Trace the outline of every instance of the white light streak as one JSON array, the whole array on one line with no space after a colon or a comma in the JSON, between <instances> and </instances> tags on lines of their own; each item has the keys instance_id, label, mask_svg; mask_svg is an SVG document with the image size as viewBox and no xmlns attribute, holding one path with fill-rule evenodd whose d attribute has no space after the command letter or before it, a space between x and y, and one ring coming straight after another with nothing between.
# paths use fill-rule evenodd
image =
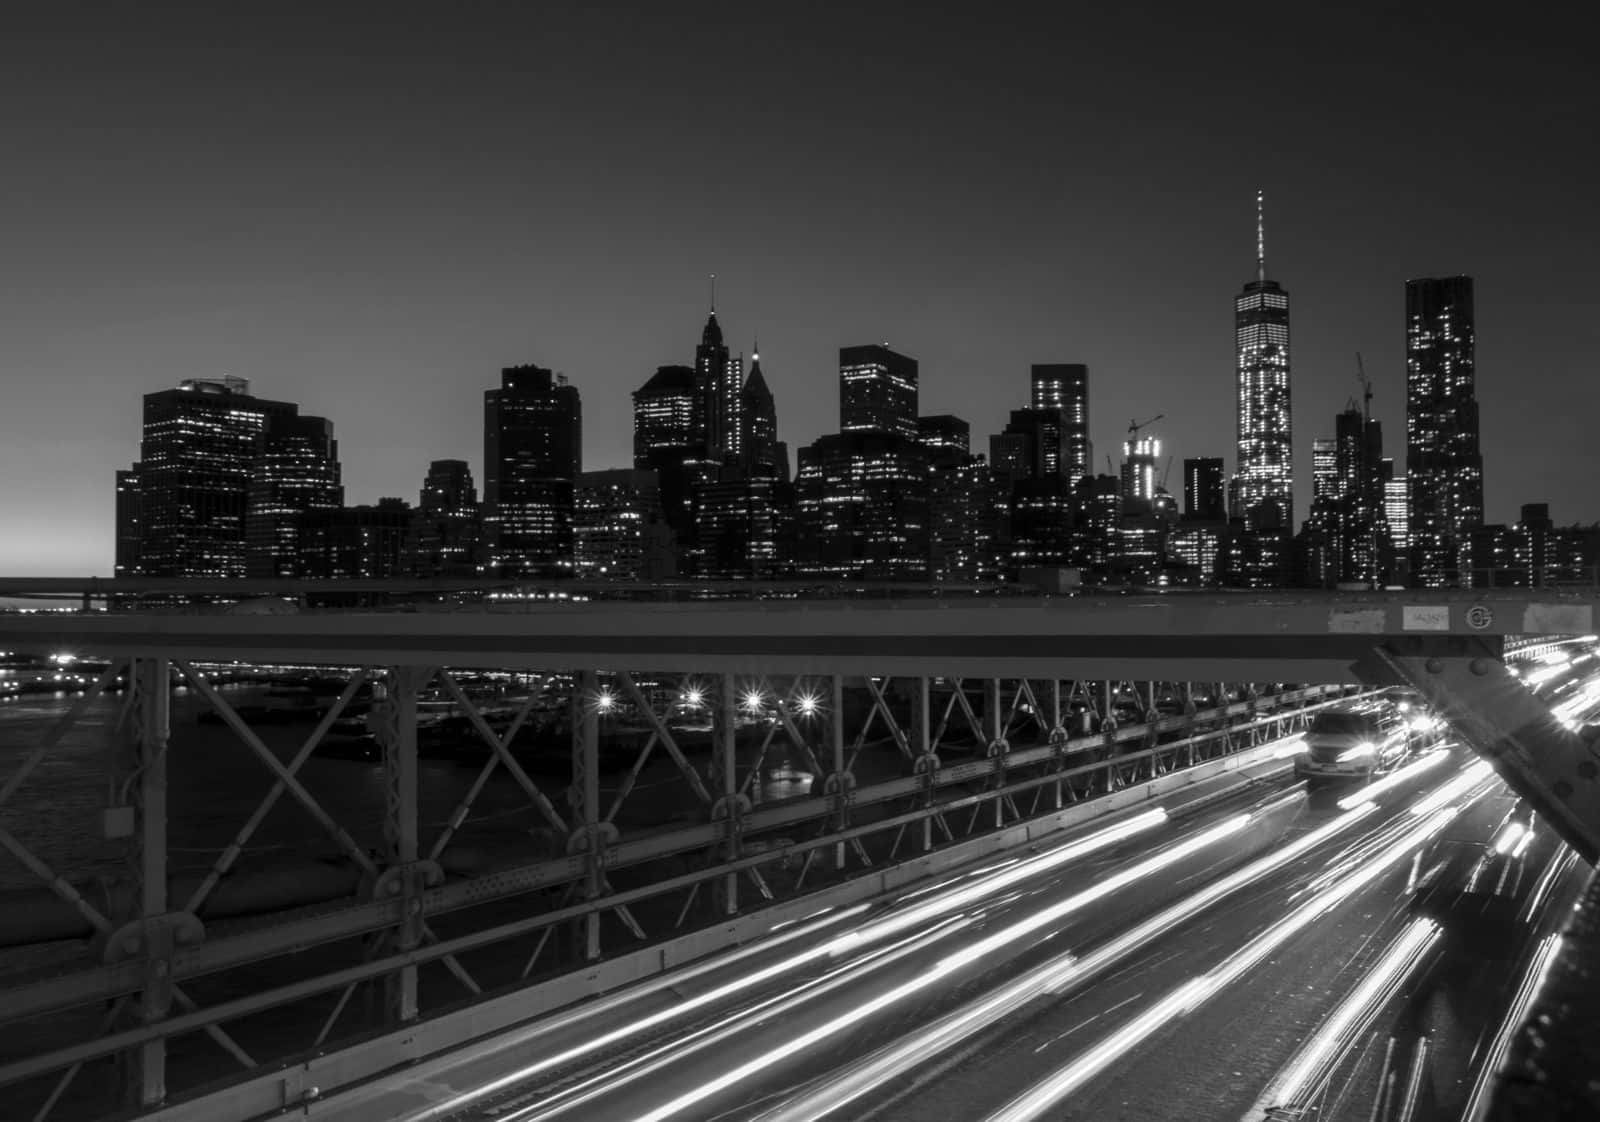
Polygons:
<instances>
[{"instance_id":1,"label":"white light streak","mask_svg":"<svg viewBox=\"0 0 1600 1122\"><path fill-rule=\"evenodd\" d=\"M1404 981L1426 957L1442 933L1436 921L1420 918L1413 920L1368 974L1319 1028L1280 1077L1269 1086L1249 1115L1264 1114L1273 1107L1294 1109L1309 1092L1314 1094L1329 1072L1330 1064L1354 1037L1363 1032Z\"/></svg>"},{"instance_id":2,"label":"white light streak","mask_svg":"<svg viewBox=\"0 0 1600 1122\"><path fill-rule=\"evenodd\" d=\"M1551 934L1540 943L1486 1054L1484 1063L1480 1067L1466 1107L1461 1116L1462 1122L1482 1122L1487 1116L1491 1101L1491 1093L1514 1038L1526 1019L1528 1011L1542 988L1552 966L1563 945L1563 937L1559 934Z\"/></svg>"},{"instance_id":3,"label":"white light streak","mask_svg":"<svg viewBox=\"0 0 1600 1122\"><path fill-rule=\"evenodd\" d=\"M1072 1092L1177 1016L1184 1015L1239 979L1306 926L1368 884L1443 829L1462 809L1452 806L1429 817L1336 884L1314 896L1235 953L1209 973L1181 985L1134 1020L990 1116L988 1122L1031 1122L1050 1111Z\"/></svg>"},{"instance_id":4,"label":"white light streak","mask_svg":"<svg viewBox=\"0 0 1600 1122\"><path fill-rule=\"evenodd\" d=\"M1505 855L1511 852L1518 844L1524 834L1528 832L1525 826L1521 822L1513 820L1506 823L1498 832L1493 841L1493 850L1500 855Z\"/></svg>"},{"instance_id":5,"label":"white light streak","mask_svg":"<svg viewBox=\"0 0 1600 1122\"><path fill-rule=\"evenodd\" d=\"M761 1056L727 1071L637 1117L636 1122L663 1122L823 1041L848 1030L871 1016L944 980L952 974L1131 883L1246 828L1252 817L1242 813L1162 851L1157 855L1101 881L1090 888L997 931L942 959L922 974L848 1010L813 1029L766 1050Z\"/></svg>"},{"instance_id":6,"label":"white light streak","mask_svg":"<svg viewBox=\"0 0 1600 1122\"><path fill-rule=\"evenodd\" d=\"M1479 760L1466 768L1454 778L1410 807L1410 814L1417 816L1427 816L1493 776L1492 766L1486 761Z\"/></svg>"},{"instance_id":7,"label":"white light streak","mask_svg":"<svg viewBox=\"0 0 1600 1122\"><path fill-rule=\"evenodd\" d=\"M1371 802L1375 797L1405 783L1449 759L1449 753L1443 750L1435 750L1385 777L1364 787L1360 791L1339 800L1338 807L1348 810L1367 802Z\"/></svg>"}]
</instances>

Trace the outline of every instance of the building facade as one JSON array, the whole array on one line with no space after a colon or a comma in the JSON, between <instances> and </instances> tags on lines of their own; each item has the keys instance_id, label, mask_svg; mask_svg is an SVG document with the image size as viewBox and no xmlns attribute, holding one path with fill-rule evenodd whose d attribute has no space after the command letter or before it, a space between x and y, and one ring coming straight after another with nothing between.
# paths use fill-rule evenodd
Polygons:
<instances>
[{"instance_id":1,"label":"building facade","mask_svg":"<svg viewBox=\"0 0 1600 1122\"><path fill-rule=\"evenodd\" d=\"M503 369L501 387L486 391L484 432L486 569L489 575L540 578L567 576L573 572L573 524L576 478L581 470L581 403L577 388L548 369L530 365Z\"/></svg>"},{"instance_id":2,"label":"building facade","mask_svg":"<svg viewBox=\"0 0 1600 1122\"><path fill-rule=\"evenodd\" d=\"M227 578L247 576L248 560L247 533L251 483L258 469L268 420L296 417L297 405L254 397L245 378L187 379L174 388L144 395L138 479L138 570L141 575L157 577Z\"/></svg>"},{"instance_id":3,"label":"building facade","mask_svg":"<svg viewBox=\"0 0 1600 1122\"><path fill-rule=\"evenodd\" d=\"M310 511L336 509L345 504L338 450L331 422L321 417L277 413L268 416L264 424L260 454L250 480L246 526L247 575L264 578L291 578L299 575L298 529L300 516Z\"/></svg>"},{"instance_id":4,"label":"building facade","mask_svg":"<svg viewBox=\"0 0 1600 1122\"><path fill-rule=\"evenodd\" d=\"M1483 523L1483 466L1479 443L1479 412L1475 394L1475 322L1472 278L1465 276L1408 280L1406 287L1407 448L1406 462L1409 502L1408 533L1412 584L1427 587L1470 584L1470 531Z\"/></svg>"},{"instance_id":5,"label":"building facade","mask_svg":"<svg viewBox=\"0 0 1600 1122\"><path fill-rule=\"evenodd\" d=\"M471 575L478 572L481 561L482 521L477 491L470 468L465 460L445 459L431 462L419 494L419 502L414 511L408 568L416 575L427 577Z\"/></svg>"},{"instance_id":6,"label":"building facade","mask_svg":"<svg viewBox=\"0 0 1600 1122\"><path fill-rule=\"evenodd\" d=\"M1088 367L1082 363L1032 364L1030 371L1032 410L1058 410L1058 427L1060 431L1061 461L1058 470L1067 477L1069 488L1092 471L1092 446L1089 435Z\"/></svg>"},{"instance_id":7,"label":"building facade","mask_svg":"<svg viewBox=\"0 0 1600 1122\"><path fill-rule=\"evenodd\" d=\"M1257 195L1257 275L1235 298L1237 472L1234 478L1231 516L1244 521L1248 529L1292 529L1294 507L1290 375L1290 296L1278 283L1266 277L1261 197Z\"/></svg>"},{"instance_id":8,"label":"building facade","mask_svg":"<svg viewBox=\"0 0 1600 1122\"><path fill-rule=\"evenodd\" d=\"M1184 477L1184 520L1197 521L1224 523L1227 519L1223 459L1219 457L1185 458L1183 465Z\"/></svg>"},{"instance_id":9,"label":"building facade","mask_svg":"<svg viewBox=\"0 0 1600 1122\"><path fill-rule=\"evenodd\" d=\"M911 441L918 438L918 362L881 345L842 347L839 353L840 432L883 432Z\"/></svg>"}]
</instances>

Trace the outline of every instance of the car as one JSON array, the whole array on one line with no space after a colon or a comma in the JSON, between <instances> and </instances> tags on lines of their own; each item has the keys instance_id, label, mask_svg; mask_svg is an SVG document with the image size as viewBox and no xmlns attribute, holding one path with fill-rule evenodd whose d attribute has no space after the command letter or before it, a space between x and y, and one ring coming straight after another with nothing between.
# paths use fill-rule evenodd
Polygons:
<instances>
[{"instance_id":1,"label":"car","mask_svg":"<svg viewBox=\"0 0 1600 1122\"><path fill-rule=\"evenodd\" d=\"M1391 698L1381 697L1351 702L1328 708L1318 713L1305 733L1305 749L1296 759L1296 775L1307 777L1365 779L1392 768L1411 751L1411 717Z\"/></svg>"}]
</instances>

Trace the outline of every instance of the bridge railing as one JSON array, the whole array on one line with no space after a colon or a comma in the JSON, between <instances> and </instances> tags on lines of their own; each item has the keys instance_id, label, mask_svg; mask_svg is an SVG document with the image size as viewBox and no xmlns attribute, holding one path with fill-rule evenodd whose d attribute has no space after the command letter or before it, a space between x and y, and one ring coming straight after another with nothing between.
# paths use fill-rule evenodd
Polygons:
<instances>
[{"instance_id":1,"label":"bridge railing","mask_svg":"<svg viewBox=\"0 0 1600 1122\"><path fill-rule=\"evenodd\" d=\"M90 919L98 961L36 975L12 974L0 994L0 1025L57 1026L96 1007L108 1013L81 1039L0 1062L0 1085L25 1083L41 1104L73 1103L73 1078L115 1057L134 1057L136 1099L147 1106L216 1072L197 1060L197 1032L244 1072L380 1023L403 1023L428 1011L745 911L916 854L1285 734L1352 687L1253 687L1216 683L1150 683L972 679L735 678L731 675L580 673L544 675L541 684L568 718L565 798L522 766L514 725L495 727L449 672L423 666L353 672L339 698L347 705L369 678L382 687L374 715L385 801L381 841L329 815L302 778L337 707L288 761L271 751L193 663L176 665L276 781L216 860L204 888L172 893L155 855L165 844L163 775L169 734L156 684L167 681L164 659L136 659L101 679L145 683L132 705L135 866L141 870L132 912L112 913L74 888L71 878L8 844L63 903ZM279 797L307 813L363 874L358 897L207 930L204 903ZM429 681L439 682L469 713L485 757L467 795L427 845L419 810L416 699ZM458 879L443 877L440 862L473 829L478 794L508 774L527 799L523 812L558 854ZM650 732L617 760L629 766L613 789L601 785L602 697L629 698ZM662 751L672 761L661 779L693 794L690 820L651 823L640 777ZM760 799L763 760L780 739L811 774L810 790L774 802ZM708 744L690 745L668 719L661 699L700 690L714 726ZM50 749L48 737L5 785L9 797ZM739 720L738 710L753 692L762 695L761 721Z\"/></svg>"}]
</instances>

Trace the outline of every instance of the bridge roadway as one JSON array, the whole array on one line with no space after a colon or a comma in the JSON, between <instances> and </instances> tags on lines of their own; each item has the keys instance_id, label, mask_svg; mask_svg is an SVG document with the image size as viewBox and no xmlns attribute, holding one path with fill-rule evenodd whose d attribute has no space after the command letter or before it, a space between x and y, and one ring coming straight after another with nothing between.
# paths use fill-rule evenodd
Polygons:
<instances>
[{"instance_id":1,"label":"bridge roadway","mask_svg":"<svg viewBox=\"0 0 1600 1122\"><path fill-rule=\"evenodd\" d=\"M574 699L593 696L597 673L631 668L724 675L721 694L731 713L734 674L831 677L836 712L843 678L866 679L865 691L885 677L920 678L925 722L929 679L954 675L1018 680L1018 705L1028 678L1412 683L1437 705L1471 748L1486 757L1572 849L1591 860L1600 849L1600 803L1591 748L1556 720L1500 663L1508 643L1594 632L1594 596L1406 594L1320 596L1295 594L890 602L516 605L514 610L243 614L210 611L0 615L0 646L138 659L144 697L155 699L166 676L160 660L174 660L204 693L193 660L370 665L426 670L389 677L413 707L418 685L437 665L571 671ZM398 871L418 871L415 827L415 729L386 748L401 800L389 809L408 832L398 836ZM573 781L589 820L568 841L599 840L597 791L581 791L580 760L593 776L594 733L573 728ZM413 950L347 972L353 985L381 966L408 977L399 1008L415 1018ZM155 1031L127 1030L80 1051L97 1056L115 1041L136 1043L156 1065ZM159 705L146 701L141 759L160 760ZM370 907L391 909L438 893L419 878L398 883L400 900ZM568 862L602 885L606 859L569 847ZM732 814L738 774L731 735L726 739L724 812ZM845 849L848 798L833 798L828 811ZM726 864L731 916L737 911L738 863ZM846 770L839 721L833 721L835 773ZM159 797L159 784L146 763L139 786ZM146 905L144 923L168 921L159 903ZM279 765L280 783L305 802L288 770ZM473 935L439 947L473 948L484 940ZM591 950L599 910L577 907L590 923ZM205 1023L188 1013L168 1023ZM991 753L1005 734L993 725ZM1004 783L1004 748L994 764ZM984 721L1004 715L994 703Z\"/></svg>"},{"instance_id":2,"label":"bridge roadway","mask_svg":"<svg viewBox=\"0 0 1600 1122\"><path fill-rule=\"evenodd\" d=\"M1321 1121L1462 1117L1485 1104L1503 1034L1522 1009L1515 996L1582 886L1587 870L1547 829L1507 846L1519 803L1471 754L1450 746L1418 756L1387 787L1303 789L1283 752L1267 749L1259 766L1131 809L1046 847L948 870L938 883L787 926L717 962L519 1030L312 1106L309 1117L347 1122L465 1119L766 1122L979 1120L1201 1118L1267 1120L1267 1109L1321 1104ZM1397 1085L1424 1114L1402 1112Z\"/></svg>"}]
</instances>

